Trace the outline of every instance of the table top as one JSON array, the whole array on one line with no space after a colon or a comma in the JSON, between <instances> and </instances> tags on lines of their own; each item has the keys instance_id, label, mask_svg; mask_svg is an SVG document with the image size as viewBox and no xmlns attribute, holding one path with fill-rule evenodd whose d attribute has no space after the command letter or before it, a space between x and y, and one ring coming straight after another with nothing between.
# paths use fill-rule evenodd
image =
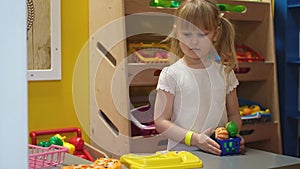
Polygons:
<instances>
[{"instance_id":1,"label":"table top","mask_svg":"<svg viewBox=\"0 0 300 169\"><path fill-rule=\"evenodd\" d=\"M247 149L247 150L244 154L240 155L224 156L218 156L198 151L193 151L192 153L196 155L202 160L203 164L203 169L256 169L254 168L261 169L270 169L268 168L277 169L281 169L282 167L286 168L288 167L291 169L295 167L298 169L300 168L300 158L277 154L264 151L262 151L254 149Z\"/></svg>"},{"instance_id":2,"label":"table top","mask_svg":"<svg viewBox=\"0 0 300 169\"><path fill-rule=\"evenodd\" d=\"M279 154L272 153L264 151L253 149L248 149L244 154L240 155L222 156L218 156L199 151L192 151L192 153L199 157L203 163L203 169L300 169L300 158L293 157ZM66 154L64 162L62 166L75 164L91 164L92 162L80 158L69 154ZM53 169L59 169L61 166L56 166L58 167L53 167ZM124 169L127 167L121 167Z\"/></svg>"}]
</instances>

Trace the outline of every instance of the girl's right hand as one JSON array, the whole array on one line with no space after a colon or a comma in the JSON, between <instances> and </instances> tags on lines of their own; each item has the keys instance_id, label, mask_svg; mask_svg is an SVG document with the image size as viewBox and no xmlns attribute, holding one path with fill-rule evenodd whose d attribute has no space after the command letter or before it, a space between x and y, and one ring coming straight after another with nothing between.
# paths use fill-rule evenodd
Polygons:
<instances>
[{"instance_id":1,"label":"girl's right hand","mask_svg":"<svg viewBox=\"0 0 300 169\"><path fill-rule=\"evenodd\" d=\"M215 129L210 128L208 129L202 133L198 134L199 133L194 133L192 137L192 144L199 147L202 150L206 152L208 152L217 155L221 155L221 152L220 145L212 139L211 140L210 135L213 134L214 130Z\"/></svg>"}]
</instances>

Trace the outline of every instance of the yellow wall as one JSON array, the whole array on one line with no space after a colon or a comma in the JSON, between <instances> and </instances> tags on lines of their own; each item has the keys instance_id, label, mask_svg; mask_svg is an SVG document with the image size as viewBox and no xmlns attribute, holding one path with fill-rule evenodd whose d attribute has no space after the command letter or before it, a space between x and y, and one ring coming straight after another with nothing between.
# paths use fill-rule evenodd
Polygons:
<instances>
[{"instance_id":1,"label":"yellow wall","mask_svg":"<svg viewBox=\"0 0 300 169\"><path fill-rule=\"evenodd\" d=\"M29 131L35 130L52 129L70 127L81 127L74 108L72 94L72 82L74 67L77 59L83 47L88 39L88 0L61 0L61 16L62 60L62 80L56 81L32 81L28 83L29 121ZM81 96L88 98L88 89L88 85L83 86L85 93ZM81 103L88 111L88 99ZM88 72L85 70L86 75L84 80L88 81ZM87 136L84 132L84 139L87 140Z\"/></svg>"}]
</instances>

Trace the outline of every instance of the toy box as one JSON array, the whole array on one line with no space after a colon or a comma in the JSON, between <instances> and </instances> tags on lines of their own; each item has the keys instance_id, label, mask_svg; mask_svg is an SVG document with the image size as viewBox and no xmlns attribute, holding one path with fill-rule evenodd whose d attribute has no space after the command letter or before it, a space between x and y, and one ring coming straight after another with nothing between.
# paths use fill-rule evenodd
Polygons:
<instances>
[{"instance_id":1,"label":"toy box","mask_svg":"<svg viewBox=\"0 0 300 169\"><path fill-rule=\"evenodd\" d=\"M225 140L217 139L215 139L216 141L220 146L222 151L221 156L230 155L239 154L239 151L241 139L240 137L233 137L235 138L230 138Z\"/></svg>"},{"instance_id":2,"label":"toy box","mask_svg":"<svg viewBox=\"0 0 300 169\"><path fill-rule=\"evenodd\" d=\"M169 61L169 47L167 44L155 43L148 44L140 43L131 43L127 46L129 46L129 53L132 53L132 61L136 63L168 63Z\"/></svg>"},{"instance_id":3,"label":"toy box","mask_svg":"<svg viewBox=\"0 0 300 169\"><path fill-rule=\"evenodd\" d=\"M203 161L193 154L189 152L183 151L160 151L153 154L148 155L126 154L122 156L121 156L120 160L122 164L123 164L127 167L133 169L156 169L169 168L176 169L199 168L203 166L202 162Z\"/></svg>"}]
</instances>

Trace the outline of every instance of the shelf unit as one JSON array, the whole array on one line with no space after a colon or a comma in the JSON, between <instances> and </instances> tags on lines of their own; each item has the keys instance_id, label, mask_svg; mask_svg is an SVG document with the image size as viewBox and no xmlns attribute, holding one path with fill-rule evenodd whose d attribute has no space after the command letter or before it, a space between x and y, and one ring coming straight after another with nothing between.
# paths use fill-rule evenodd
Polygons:
<instances>
[{"instance_id":1,"label":"shelf unit","mask_svg":"<svg viewBox=\"0 0 300 169\"><path fill-rule=\"evenodd\" d=\"M100 2L96 0L90 0L90 69L91 95L90 99L91 139L95 144L103 148L108 148L116 154L122 154L132 152L153 152L167 148L164 143L166 139L160 135L153 135L146 137L130 137L131 131L131 123L128 119L130 112L132 98L136 92L129 92L130 88L148 87L147 91L155 88L158 78L155 72L167 65L161 64L152 64L128 63L127 44L131 42L137 42L151 41L161 39L166 34L160 35L148 34L138 35L134 37L127 37L130 32L128 29L128 24L135 24L136 27L143 29L153 29L158 30L159 27L152 27L151 23L147 23L147 19L130 21L129 22L126 18L108 30L111 32L105 32L105 26L118 22L118 18L126 16L138 14L141 12L158 12L166 14L173 14L174 9L167 9L148 7L149 0L115 0L117 1L104 0ZM249 46L265 57L263 62L240 63L238 67L247 69L248 71L244 73L237 73L237 77L240 82L238 89L238 95L243 98L255 101L270 109L272 113L272 118L270 122L243 125L242 130L245 133L252 133L244 136L248 146L281 154L280 123L278 101L277 84L276 61L274 43L272 10L270 0L264 0L261 2L219 0L218 3L241 4L247 6L247 11L243 13L225 13L225 16L233 22L236 27L237 31L236 43ZM112 31L122 35L115 35L123 40L112 43ZM164 20L171 30L172 25L167 16ZM106 50L97 47L98 42L102 43ZM114 93L118 94L118 99L116 100ZM99 62L96 58L104 58ZM152 146L143 146L146 144ZM101 30L99 34L99 27Z\"/></svg>"},{"instance_id":2,"label":"shelf unit","mask_svg":"<svg viewBox=\"0 0 300 169\"><path fill-rule=\"evenodd\" d=\"M298 147L298 135L300 115L299 108L299 70L300 56L299 52L300 48L299 44L300 28L300 0L288 0L286 1L275 1L275 19L276 47L278 71L279 77L279 87L281 122L283 149L283 154L294 156L299 156Z\"/></svg>"}]
</instances>

